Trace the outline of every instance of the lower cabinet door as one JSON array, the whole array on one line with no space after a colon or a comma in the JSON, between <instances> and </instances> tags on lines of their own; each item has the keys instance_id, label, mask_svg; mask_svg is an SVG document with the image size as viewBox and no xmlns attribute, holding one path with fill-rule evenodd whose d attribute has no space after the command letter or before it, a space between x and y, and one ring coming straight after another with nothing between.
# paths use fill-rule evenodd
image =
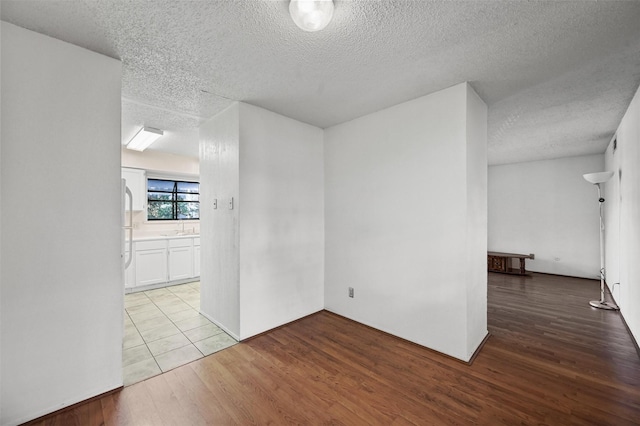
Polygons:
<instances>
[{"instance_id":1,"label":"lower cabinet door","mask_svg":"<svg viewBox=\"0 0 640 426\"><path fill-rule=\"evenodd\" d=\"M136 286L142 286L167 282L167 249L153 249L151 250L137 250L135 253L135 274Z\"/></svg>"},{"instance_id":2,"label":"lower cabinet door","mask_svg":"<svg viewBox=\"0 0 640 426\"><path fill-rule=\"evenodd\" d=\"M187 279L192 277L192 246L186 247L173 247L169 249L169 280L171 281Z\"/></svg>"}]
</instances>

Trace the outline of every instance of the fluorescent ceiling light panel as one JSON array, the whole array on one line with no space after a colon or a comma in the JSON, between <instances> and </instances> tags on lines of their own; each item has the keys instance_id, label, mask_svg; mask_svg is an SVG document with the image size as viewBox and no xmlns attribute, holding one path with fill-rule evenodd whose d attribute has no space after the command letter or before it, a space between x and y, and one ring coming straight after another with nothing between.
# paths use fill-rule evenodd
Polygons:
<instances>
[{"instance_id":1,"label":"fluorescent ceiling light panel","mask_svg":"<svg viewBox=\"0 0 640 426\"><path fill-rule=\"evenodd\" d=\"M147 148L154 142L163 135L163 131L161 130L149 127L143 127L129 142L126 147L129 149L139 151L143 151Z\"/></svg>"}]
</instances>

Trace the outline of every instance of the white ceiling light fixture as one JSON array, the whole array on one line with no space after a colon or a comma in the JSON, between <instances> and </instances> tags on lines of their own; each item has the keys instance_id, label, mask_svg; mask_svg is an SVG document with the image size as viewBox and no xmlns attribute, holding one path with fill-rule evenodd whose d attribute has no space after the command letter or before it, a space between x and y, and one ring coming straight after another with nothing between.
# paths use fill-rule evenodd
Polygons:
<instances>
[{"instance_id":1,"label":"white ceiling light fixture","mask_svg":"<svg viewBox=\"0 0 640 426\"><path fill-rule=\"evenodd\" d=\"M309 32L315 32L323 29L328 25L332 18L334 9L334 5L333 0L290 0L289 9L291 16L296 25L303 30Z\"/></svg>"},{"instance_id":2,"label":"white ceiling light fixture","mask_svg":"<svg viewBox=\"0 0 640 426\"><path fill-rule=\"evenodd\" d=\"M159 138L164 135L162 130L149 127L142 127L136 134L129 142L126 147L129 149L139 151L143 151L147 148Z\"/></svg>"}]
</instances>

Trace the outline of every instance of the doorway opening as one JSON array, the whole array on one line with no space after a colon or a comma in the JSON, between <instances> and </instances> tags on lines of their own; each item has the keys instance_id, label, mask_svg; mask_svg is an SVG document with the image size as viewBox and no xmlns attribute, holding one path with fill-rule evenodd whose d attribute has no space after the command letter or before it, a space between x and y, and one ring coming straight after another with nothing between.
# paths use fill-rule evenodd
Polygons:
<instances>
[{"instance_id":1,"label":"doorway opening","mask_svg":"<svg viewBox=\"0 0 640 426\"><path fill-rule=\"evenodd\" d=\"M124 300L123 377L125 386L144 380L218 351L237 343L220 328L200 313L200 231L199 208L199 157L149 149L141 152L127 149L123 146L121 156L122 176L132 196L124 199L123 216Z\"/></svg>"}]
</instances>

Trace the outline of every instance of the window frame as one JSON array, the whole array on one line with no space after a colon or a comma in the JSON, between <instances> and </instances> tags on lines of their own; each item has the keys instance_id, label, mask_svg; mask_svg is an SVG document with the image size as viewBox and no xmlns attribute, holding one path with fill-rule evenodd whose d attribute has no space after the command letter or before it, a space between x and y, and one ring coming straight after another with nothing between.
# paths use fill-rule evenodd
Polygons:
<instances>
[{"instance_id":1,"label":"window frame","mask_svg":"<svg viewBox=\"0 0 640 426\"><path fill-rule=\"evenodd\" d=\"M200 182L196 179L190 179L182 177L160 176L147 176L146 183L146 196L147 200L146 217L147 222L153 223L179 222L184 221L200 221ZM172 218L155 218L150 216L149 209L153 202L160 202L171 203L172 207ZM192 203L198 205L198 218L178 218L178 203ZM173 183L173 191L151 190L149 189L149 181L161 181ZM178 183L198 184L198 193L190 192L178 191ZM150 193L160 193L171 194L171 200L156 200L150 198ZM198 201L182 201L178 199L178 194L191 195L197 195Z\"/></svg>"}]
</instances>

